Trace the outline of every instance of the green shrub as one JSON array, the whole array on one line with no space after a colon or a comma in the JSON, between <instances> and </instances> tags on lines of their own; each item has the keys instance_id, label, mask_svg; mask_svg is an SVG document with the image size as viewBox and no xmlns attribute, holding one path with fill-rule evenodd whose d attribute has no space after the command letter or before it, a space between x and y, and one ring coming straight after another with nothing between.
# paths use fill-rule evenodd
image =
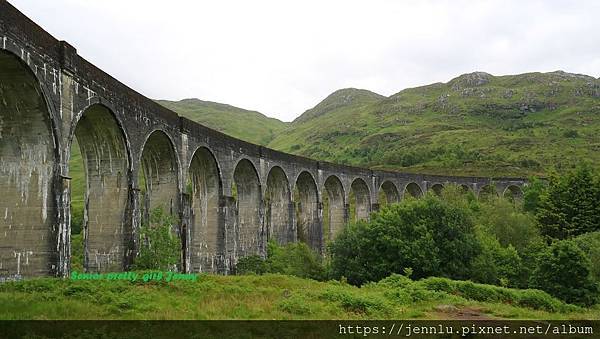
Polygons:
<instances>
[{"instance_id":1,"label":"green shrub","mask_svg":"<svg viewBox=\"0 0 600 339\"><path fill-rule=\"evenodd\" d=\"M296 276L304 278L309 278L322 281L325 277L325 270L320 255L310 249L310 247L304 243L291 243L281 247L274 242L269 242L267 248L267 265L269 273L277 273Z\"/></svg>"},{"instance_id":2,"label":"green shrub","mask_svg":"<svg viewBox=\"0 0 600 339\"><path fill-rule=\"evenodd\" d=\"M590 233L584 234L573 239L578 246L584 251L589 258L591 262L591 272L592 276L596 283L600 283L600 232L594 232Z\"/></svg>"},{"instance_id":3,"label":"green shrub","mask_svg":"<svg viewBox=\"0 0 600 339\"><path fill-rule=\"evenodd\" d=\"M526 248L532 242L538 241L541 237L535 218L530 214L522 211L520 205L511 202L505 198L496 198L481 204L481 209L478 214L476 221L478 225L481 225L484 230L495 237L503 247L507 247L511 245L519 252Z\"/></svg>"},{"instance_id":4,"label":"green shrub","mask_svg":"<svg viewBox=\"0 0 600 339\"><path fill-rule=\"evenodd\" d=\"M269 272L268 265L262 257L258 255L251 255L249 256L243 257L239 259L235 267L235 274L241 274L239 275L248 274L264 274Z\"/></svg>"},{"instance_id":5,"label":"green shrub","mask_svg":"<svg viewBox=\"0 0 600 339\"><path fill-rule=\"evenodd\" d=\"M310 306L305 299L301 296L295 294L285 298L277 303L277 307L281 310L288 313L296 315L310 315L313 311Z\"/></svg>"},{"instance_id":6,"label":"green shrub","mask_svg":"<svg viewBox=\"0 0 600 339\"><path fill-rule=\"evenodd\" d=\"M160 208L156 208L151 211L149 225L142 225L140 232L140 251L134 262L134 268L138 269L175 270L181 259L181 240L177 235L173 234L172 229L178 222L176 218L166 213Z\"/></svg>"},{"instance_id":7,"label":"green shrub","mask_svg":"<svg viewBox=\"0 0 600 339\"><path fill-rule=\"evenodd\" d=\"M239 259L235 270L236 274L254 274L277 273L318 280L324 280L326 276L324 267L320 256L309 248L305 243L290 243L283 246L278 245L274 242L269 242L267 248L267 258L265 259L258 255L247 256Z\"/></svg>"},{"instance_id":8,"label":"green shrub","mask_svg":"<svg viewBox=\"0 0 600 339\"><path fill-rule=\"evenodd\" d=\"M389 306L384 298L374 295L366 295L356 292L343 289L329 287L320 297L328 301L337 302L347 311L358 313L371 314L378 311L386 311Z\"/></svg>"},{"instance_id":9,"label":"green shrub","mask_svg":"<svg viewBox=\"0 0 600 339\"><path fill-rule=\"evenodd\" d=\"M517 286L520 280L522 267L521 259L515 248L510 245L503 247L497 239L493 236L484 232L479 232L478 236L482 250L473 263L470 278L475 281L488 284L507 286Z\"/></svg>"},{"instance_id":10,"label":"green shrub","mask_svg":"<svg viewBox=\"0 0 600 339\"><path fill-rule=\"evenodd\" d=\"M535 212L539 206L541 197L544 192L546 188L546 185L543 181L536 177L529 178L529 183L523 189L523 207L525 211L531 212Z\"/></svg>"},{"instance_id":11,"label":"green shrub","mask_svg":"<svg viewBox=\"0 0 600 339\"><path fill-rule=\"evenodd\" d=\"M79 233L80 234L71 234L71 271L77 271L81 272L84 271L83 265L84 249L83 238L83 234Z\"/></svg>"},{"instance_id":12,"label":"green shrub","mask_svg":"<svg viewBox=\"0 0 600 339\"><path fill-rule=\"evenodd\" d=\"M589 259L583 251L576 245L574 241L564 240L555 243L551 246L539 256L536 267L532 274L530 285L531 287L541 289L566 302L576 304L587 306L592 305L598 301L598 286L592 278Z\"/></svg>"},{"instance_id":13,"label":"green shrub","mask_svg":"<svg viewBox=\"0 0 600 339\"><path fill-rule=\"evenodd\" d=\"M432 195L427 195L419 200L407 199L398 204L394 204L384 207L381 211L372 214L370 223L359 222L344 229L330 245L332 276L336 278L346 277L350 283L357 285L370 281L377 281L393 273L401 273L407 268L412 268L414 278L419 278L436 275L460 279L468 277L472 261L480 251L471 218L465 211Z\"/></svg>"},{"instance_id":14,"label":"green shrub","mask_svg":"<svg viewBox=\"0 0 600 339\"><path fill-rule=\"evenodd\" d=\"M443 278L431 277L417 282L427 289L445 292L449 294L456 295L466 299L485 302L499 302L521 306L539 310L543 310L551 312L561 311L565 312L576 308L571 305L567 305L543 291L537 290L522 290L475 283L468 281L456 281Z\"/></svg>"}]
</instances>

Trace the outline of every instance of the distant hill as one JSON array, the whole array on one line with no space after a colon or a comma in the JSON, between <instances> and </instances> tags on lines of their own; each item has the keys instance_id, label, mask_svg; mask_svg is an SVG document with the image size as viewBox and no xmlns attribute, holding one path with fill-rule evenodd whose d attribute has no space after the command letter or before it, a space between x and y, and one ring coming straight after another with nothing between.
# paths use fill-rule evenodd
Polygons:
<instances>
[{"instance_id":1,"label":"distant hill","mask_svg":"<svg viewBox=\"0 0 600 339\"><path fill-rule=\"evenodd\" d=\"M286 123L276 119L267 117L259 112L246 110L225 104L218 103L196 99L186 99L179 101L156 100L158 103L174 111L182 116L216 130L240 139L257 144L264 145L268 144L278 133L286 127Z\"/></svg>"},{"instance_id":2,"label":"distant hill","mask_svg":"<svg viewBox=\"0 0 600 339\"><path fill-rule=\"evenodd\" d=\"M549 168L569 167L585 159L600 165L600 80L589 76L558 71L547 73L530 73L518 75L496 76L481 72L462 75L446 83L439 83L403 90L389 97L384 97L366 90L344 89L335 92L300 116L267 145L273 148L318 159L348 164L415 172L440 174L496 176L522 176L547 173Z\"/></svg>"}]
</instances>

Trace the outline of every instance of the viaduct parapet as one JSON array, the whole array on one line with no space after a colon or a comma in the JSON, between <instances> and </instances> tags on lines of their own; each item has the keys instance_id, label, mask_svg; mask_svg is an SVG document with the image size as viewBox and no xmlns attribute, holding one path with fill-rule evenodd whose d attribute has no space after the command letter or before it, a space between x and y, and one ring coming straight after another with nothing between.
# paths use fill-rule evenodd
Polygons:
<instances>
[{"instance_id":1,"label":"viaduct parapet","mask_svg":"<svg viewBox=\"0 0 600 339\"><path fill-rule=\"evenodd\" d=\"M280 152L233 138L182 117L134 91L82 58L69 43L57 40L5 1L0 2L0 278L53 275L64 276L70 272L71 184L69 162L71 145L76 137L82 155L86 178L84 229L84 264L87 271L121 271L130 267L139 247L138 232L149 211L159 206L177 216L180 221L175 230L182 240L181 271L229 273L240 257L255 254L264 255L267 241L274 240L280 243L303 241L318 252L352 219L365 219L382 204L397 201L408 195L419 196L430 189L437 192L447 183L458 184L478 195L482 192L519 194L526 180L515 178L491 178L419 175L352 167L313 160Z\"/></svg>"}]
</instances>

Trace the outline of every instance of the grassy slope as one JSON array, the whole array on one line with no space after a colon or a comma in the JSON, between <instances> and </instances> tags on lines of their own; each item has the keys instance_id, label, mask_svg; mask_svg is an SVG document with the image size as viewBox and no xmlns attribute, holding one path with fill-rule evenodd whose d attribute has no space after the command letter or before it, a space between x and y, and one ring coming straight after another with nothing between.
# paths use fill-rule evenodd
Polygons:
<instances>
[{"instance_id":1,"label":"grassy slope","mask_svg":"<svg viewBox=\"0 0 600 339\"><path fill-rule=\"evenodd\" d=\"M152 283L117 281L76 281L48 278L0 284L0 319L401 319L440 319L461 317L461 310L465 310L479 318L544 319L596 319L600 317L600 309L583 309L563 304L550 297L550 302L559 304L562 311L547 311L515 306L516 301L494 302L476 301L464 296L423 288L420 282L399 285L371 284L359 288L338 282L320 282L282 275L246 276L227 276L201 275L197 282ZM517 290L505 290L512 294Z\"/></svg>"},{"instance_id":2,"label":"grassy slope","mask_svg":"<svg viewBox=\"0 0 600 339\"><path fill-rule=\"evenodd\" d=\"M267 146L274 148L319 159L349 164L427 173L488 176L545 174L550 167L568 167L584 159L600 164L600 79L560 72L494 76L484 73L465 74L445 84L440 83L404 90L387 98L380 98L376 95L356 95L356 100L339 100L356 94L356 90L343 90L335 93L297 119ZM332 107L322 114L322 107Z\"/></svg>"},{"instance_id":3,"label":"grassy slope","mask_svg":"<svg viewBox=\"0 0 600 339\"><path fill-rule=\"evenodd\" d=\"M240 139L257 144L266 145L280 132L286 127L286 123L273 118L269 118L258 112L246 110L228 105L194 99L186 99L177 102L161 100L156 101L160 104L191 120Z\"/></svg>"}]
</instances>

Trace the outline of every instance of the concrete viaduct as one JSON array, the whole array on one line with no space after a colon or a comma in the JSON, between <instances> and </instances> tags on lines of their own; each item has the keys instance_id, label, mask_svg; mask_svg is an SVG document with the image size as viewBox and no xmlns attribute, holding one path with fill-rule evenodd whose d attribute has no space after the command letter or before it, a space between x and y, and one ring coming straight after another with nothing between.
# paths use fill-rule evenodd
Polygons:
<instances>
[{"instance_id":1,"label":"concrete viaduct","mask_svg":"<svg viewBox=\"0 0 600 339\"><path fill-rule=\"evenodd\" d=\"M65 276L70 272L70 182L69 169L70 147L75 137L80 145L86 176L84 237L86 270L91 271L120 271L129 268L139 246L138 233L143 216L149 209L161 206L178 217L181 222L176 231L182 240L181 270L188 272L230 272L239 257L254 254L264 255L267 240L273 239L280 243L304 241L317 251L347 224L350 217L365 219L384 202L398 201L408 194L418 196L429 190L439 191L445 183L456 183L478 194L485 190L518 194L525 181L521 179L440 176L409 174L352 167L313 160L280 152L233 138L182 117L134 91L82 58L68 42L57 40L5 1L0 2L0 277Z\"/></svg>"}]
</instances>

